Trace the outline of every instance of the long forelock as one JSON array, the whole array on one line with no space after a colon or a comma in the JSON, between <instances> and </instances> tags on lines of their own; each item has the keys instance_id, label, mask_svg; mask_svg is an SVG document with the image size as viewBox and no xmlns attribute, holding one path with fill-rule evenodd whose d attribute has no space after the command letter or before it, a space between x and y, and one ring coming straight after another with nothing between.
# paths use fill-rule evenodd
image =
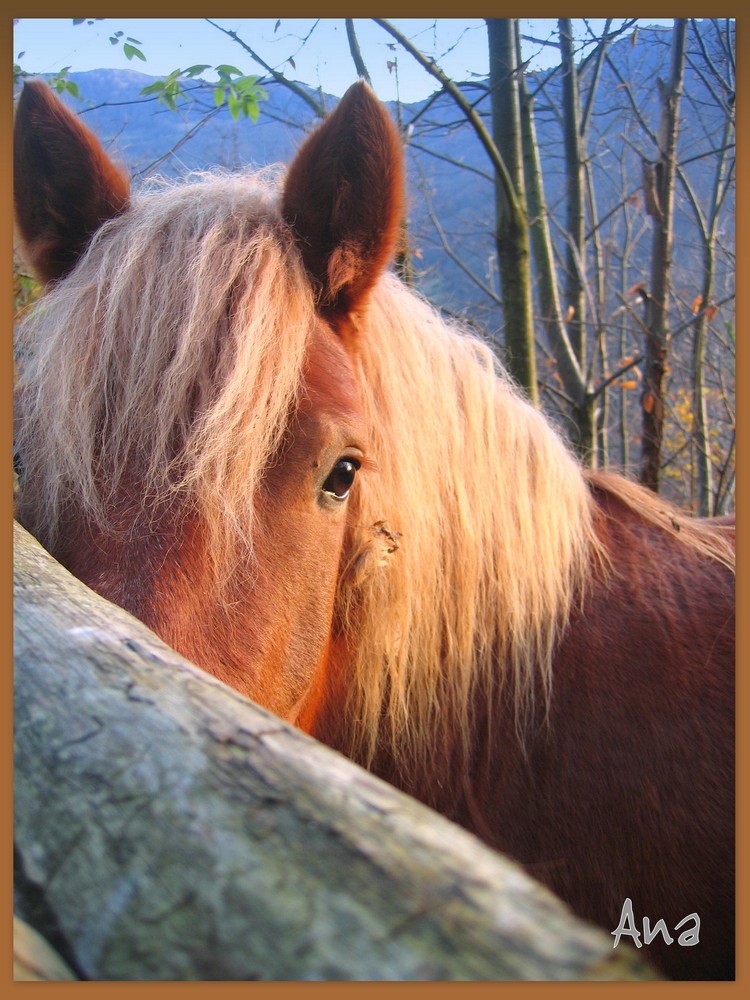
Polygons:
<instances>
[{"instance_id":1,"label":"long forelock","mask_svg":"<svg viewBox=\"0 0 750 1000\"><path fill-rule=\"evenodd\" d=\"M296 246L280 219L276 178L230 174L194 176L180 183L159 182L135 197L129 210L103 228L70 276L47 294L20 331L22 414L18 441L34 496L35 527L50 545L68 503L102 528L111 529L110 513L126 476L137 470L139 487L153 508L175 498L195 509L207 528L208 549L218 564L252 542L253 497L269 458L278 447L302 382L304 360L314 323L314 301Z\"/></svg>"},{"instance_id":2,"label":"long forelock","mask_svg":"<svg viewBox=\"0 0 750 1000\"><path fill-rule=\"evenodd\" d=\"M493 709L502 692L514 715L514 728L521 741L532 720L544 720L550 704L553 654L572 613L585 605L587 590L615 570L598 531L599 518L591 486L615 494L641 520L673 535L676 542L734 569L733 532L681 513L663 499L620 476L587 473L556 431L511 382L487 344L443 317L393 276L385 276L373 292L370 308L359 324L364 400L372 429L375 473L363 476L338 594L338 614L353 660L348 712L349 728L340 739L346 752L368 765L383 748L407 787L435 769L435 758L466 773L479 735L490 746Z\"/></svg>"},{"instance_id":3,"label":"long forelock","mask_svg":"<svg viewBox=\"0 0 750 1000\"><path fill-rule=\"evenodd\" d=\"M557 434L511 383L486 343L449 323L390 275L378 284L360 330L365 400L373 431L373 450L377 472L363 478L357 520L339 592L339 616L358 632L354 645L355 673L348 716L354 721L347 750L366 763L384 742L412 774L429 767L430 755L447 746L461 765L467 762L477 703L492 704L503 685L512 682L518 725L549 696L552 652L574 604L582 598L592 566L601 556L594 528L592 500L579 465Z\"/></svg>"}]
</instances>

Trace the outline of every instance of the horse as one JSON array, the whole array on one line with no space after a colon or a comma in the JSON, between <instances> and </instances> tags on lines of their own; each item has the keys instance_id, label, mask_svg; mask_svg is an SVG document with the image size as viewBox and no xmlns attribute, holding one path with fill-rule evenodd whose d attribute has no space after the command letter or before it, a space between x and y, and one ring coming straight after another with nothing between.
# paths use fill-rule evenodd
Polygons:
<instances>
[{"instance_id":1,"label":"horse","mask_svg":"<svg viewBox=\"0 0 750 1000\"><path fill-rule=\"evenodd\" d=\"M132 193L126 173L44 83L29 80L20 95L15 122L15 212L20 244L46 292L20 329L16 435L24 470L18 516L60 562L101 595L128 610L205 671L449 817L525 867L580 915L639 947L668 977L732 979L734 971L734 520L698 520L615 472L586 470L551 424L511 381L489 344L428 304L389 269L401 237L405 190L402 142L387 111L364 82L353 85L328 117L305 138L287 170L199 173L180 181L153 180Z\"/></svg>"}]
</instances>

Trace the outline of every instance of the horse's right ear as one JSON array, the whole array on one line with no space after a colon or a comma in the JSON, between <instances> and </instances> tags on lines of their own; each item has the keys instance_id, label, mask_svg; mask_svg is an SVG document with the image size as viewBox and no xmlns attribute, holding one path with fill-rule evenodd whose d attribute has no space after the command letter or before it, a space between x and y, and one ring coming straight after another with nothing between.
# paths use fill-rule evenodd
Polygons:
<instances>
[{"instance_id":1,"label":"horse's right ear","mask_svg":"<svg viewBox=\"0 0 750 1000\"><path fill-rule=\"evenodd\" d=\"M24 255L43 283L64 277L73 267L98 228L127 208L129 201L129 182L125 174L110 161L98 140L58 98L46 84L39 81L32 81L25 84L18 103L14 128L14 191L15 215Z\"/></svg>"},{"instance_id":2,"label":"horse's right ear","mask_svg":"<svg viewBox=\"0 0 750 1000\"><path fill-rule=\"evenodd\" d=\"M331 313L346 313L357 309L394 254L399 237L404 207L404 174L402 140L387 111L367 85L360 81L351 86L331 115L305 141L289 168L284 192L282 212L298 238L305 267L316 285L321 309Z\"/></svg>"}]
</instances>

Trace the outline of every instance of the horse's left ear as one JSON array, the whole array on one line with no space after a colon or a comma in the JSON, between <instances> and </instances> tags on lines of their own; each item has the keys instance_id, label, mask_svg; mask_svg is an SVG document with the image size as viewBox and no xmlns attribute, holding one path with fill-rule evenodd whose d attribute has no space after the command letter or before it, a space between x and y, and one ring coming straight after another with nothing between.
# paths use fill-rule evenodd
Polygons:
<instances>
[{"instance_id":1,"label":"horse's left ear","mask_svg":"<svg viewBox=\"0 0 750 1000\"><path fill-rule=\"evenodd\" d=\"M321 309L336 314L350 312L358 307L393 255L399 238L404 205L404 174L402 144L399 135L386 110L367 85L361 82L350 87L335 110L304 143L290 167L283 196L283 215L298 236L305 266L319 288Z\"/></svg>"},{"instance_id":2,"label":"horse's left ear","mask_svg":"<svg viewBox=\"0 0 750 1000\"><path fill-rule=\"evenodd\" d=\"M60 100L46 83L30 80L24 86L19 99L14 126L14 194L16 222L23 242L24 254L42 282L47 282L64 277L86 248L95 231L106 221L121 213L129 204L129 181L125 174L109 160L99 141Z\"/></svg>"}]
</instances>

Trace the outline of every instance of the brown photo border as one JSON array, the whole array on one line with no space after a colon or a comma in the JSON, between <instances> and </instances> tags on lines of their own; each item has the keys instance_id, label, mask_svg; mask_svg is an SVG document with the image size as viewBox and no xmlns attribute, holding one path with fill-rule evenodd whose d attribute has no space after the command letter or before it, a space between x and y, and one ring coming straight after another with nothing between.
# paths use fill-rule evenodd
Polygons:
<instances>
[{"instance_id":1,"label":"brown photo border","mask_svg":"<svg viewBox=\"0 0 750 1000\"><path fill-rule=\"evenodd\" d=\"M739 778L737 784L737 944L737 980L733 983L582 984L578 983L251 983L95 983L14 983L12 977L12 572L12 477L11 468L13 368L12 363L12 102L10 91L0 104L0 173L2 241L7 253L0 284L3 318L5 364L0 364L0 433L6 462L0 501L0 565L3 569L0 608L0 635L2 642L3 689L0 703L6 737L0 768L4 820L0 826L0 888L0 987L8 987L12 996L32 1000L53 989L69 995L80 989L94 989L96 997L120 998L137 989L139 997L167 1000L171 997L195 997L248 989L254 997L284 1000L291 997L320 998L349 995L405 1000L445 998L470 995L475 999L518 997L529 1000L544 996L616 995L638 991L639 999L675 995L694 997L733 993L747 982L747 954L740 945L748 940L748 896L747 833L748 829L747 756L748 683L745 669L748 657L748 617L738 616L737 693L737 757ZM750 15L735 15L737 26L738 143L737 164L737 269L750 277L748 242L750 194L750 118L745 101L750 100ZM272 16L347 16L353 6L327 0L314 5L297 1L269 11ZM0 19L0 64L8 78L13 57L13 19L4 15ZM187 0L181 4L159 4L159 16L205 16L206 7ZM409 16L448 16L456 7L442 0L438 3L409 3ZM706 5L691 2L676 4L671 0L656 12L663 15L673 8L675 16L707 16ZM107 2L114 16L147 17L155 13L151 5L134 2L124 11ZM743 284L737 300L737 327L748 329L750 295ZM743 405L739 407L737 464L744 468L746 417ZM749 386L748 353L741 345L737 357L737 382ZM59 6L49 2L30 3L33 17L60 16ZM737 602L740 608L748 609L748 589L742 567L738 573ZM557 17L562 6L545 0L533 6L537 16ZM215 12L222 16L246 16L247 4L228 3ZM747 565L747 544L741 528L738 542L740 567ZM483 3L472 14L498 16L496 5ZM747 508L741 488L738 492L738 511ZM371 7L370 14L384 13Z\"/></svg>"}]
</instances>

